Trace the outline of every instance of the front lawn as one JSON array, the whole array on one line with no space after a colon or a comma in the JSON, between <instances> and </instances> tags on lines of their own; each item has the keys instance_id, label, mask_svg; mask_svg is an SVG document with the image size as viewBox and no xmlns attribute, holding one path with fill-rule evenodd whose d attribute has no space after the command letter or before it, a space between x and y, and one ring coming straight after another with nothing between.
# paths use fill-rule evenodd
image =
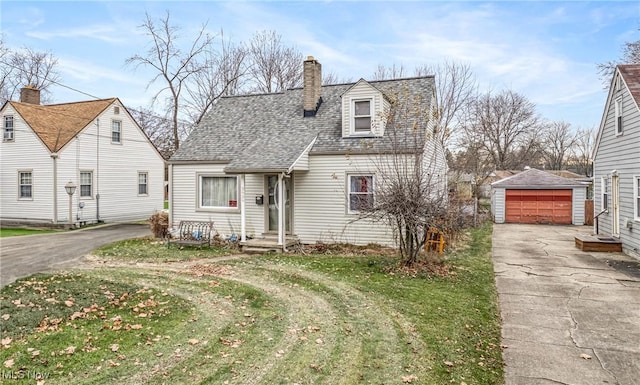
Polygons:
<instances>
[{"instance_id":1,"label":"front lawn","mask_svg":"<svg viewBox=\"0 0 640 385\"><path fill-rule=\"evenodd\" d=\"M394 273L394 258L375 256L280 255L215 257L224 253L202 249L167 250L161 243L117 243L99 253L99 267L65 274L32 276L5 287L0 292L0 324L2 328L0 359L4 371L17 377L12 383L34 383L18 376L22 373L46 375L45 384L77 383L276 384L503 384L503 373L500 346L500 327L490 254L491 225L472 230L469 247L448 256L449 275ZM140 265L130 263L133 255L148 262Z\"/></svg>"},{"instance_id":2,"label":"front lawn","mask_svg":"<svg viewBox=\"0 0 640 385\"><path fill-rule=\"evenodd\" d=\"M0 231L0 237L5 237L18 236L38 234L43 234L52 233L60 230L37 229L13 228L2 228Z\"/></svg>"}]
</instances>

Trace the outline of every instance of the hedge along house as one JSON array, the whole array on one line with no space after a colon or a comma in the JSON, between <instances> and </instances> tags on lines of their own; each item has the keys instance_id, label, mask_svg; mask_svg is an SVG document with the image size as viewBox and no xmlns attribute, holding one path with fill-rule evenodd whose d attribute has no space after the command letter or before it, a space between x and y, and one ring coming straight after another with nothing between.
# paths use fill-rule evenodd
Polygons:
<instances>
[{"instance_id":1,"label":"hedge along house","mask_svg":"<svg viewBox=\"0 0 640 385\"><path fill-rule=\"evenodd\" d=\"M0 207L0 219L4 225L15 223L63 225L136 220L148 218L154 211L163 209L164 160L137 123L117 98L48 105L40 105L40 90L26 87L21 90L21 101L7 101L2 107L3 137L0 153L1 172ZM71 208L65 185L70 182L77 186L72 197Z\"/></svg>"},{"instance_id":2,"label":"hedge along house","mask_svg":"<svg viewBox=\"0 0 640 385\"><path fill-rule=\"evenodd\" d=\"M496 223L528 223L551 224L565 224L584 225L584 210L587 191L587 185L574 180L554 175L542 170L529 169L522 172L495 182L491 184L491 206L492 214Z\"/></svg>"},{"instance_id":3,"label":"hedge along house","mask_svg":"<svg viewBox=\"0 0 640 385\"><path fill-rule=\"evenodd\" d=\"M268 241L280 250L292 242L312 243L321 242L373 243L395 245L395 237L390 225L370 219L359 218L361 211L376 199L376 186L381 176L381 155L392 150L390 137L395 127L388 127L385 117L391 107L390 96L404 90L410 96L421 100L421 107L432 111L435 106L434 77L426 77L369 82L362 79L355 83L321 86L321 64L310 56L303 64L303 88L290 89L279 93L223 97L169 160L170 208L170 224L175 227L182 220L212 221L217 232L225 236L236 233L244 242L248 239ZM426 166L442 191L446 191L446 164L443 148L425 131L420 146ZM434 131L433 124L426 131Z\"/></svg>"}]
</instances>

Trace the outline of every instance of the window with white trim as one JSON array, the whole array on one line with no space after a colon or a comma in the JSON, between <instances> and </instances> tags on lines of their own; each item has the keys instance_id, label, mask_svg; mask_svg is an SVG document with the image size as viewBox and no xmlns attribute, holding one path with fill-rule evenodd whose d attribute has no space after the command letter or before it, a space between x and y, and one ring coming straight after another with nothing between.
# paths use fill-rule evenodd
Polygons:
<instances>
[{"instance_id":1,"label":"window with white trim","mask_svg":"<svg viewBox=\"0 0 640 385\"><path fill-rule=\"evenodd\" d=\"M640 176L634 176L634 219L640 221Z\"/></svg>"},{"instance_id":2,"label":"window with white trim","mask_svg":"<svg viewBox=\"0 0 640 385\"><path fill-rule=\"evenodd\" d=\"M3 137L3 141L8 142L14 141L14 120L12 115L6 115L5 117L4 115Z\"/></svg>"},{"instance_id":3,"label":"window with white trim","mask_svg":"<svg viewBox=\"0 0 640 385\"><path fill-rule=\"evenodd\" d=\"M92 198L93 196L92 182L93 172L91 171L80 171L80 198Z\"/></svg>"},{"instance_id":4,"label":"window with white trim","mask_svg":"<svg viewBox=\"0 0 640 385\"><path fill-rule=\"evenodd\" d=\"M601 209L604 210L608 210L608 199L609 195L608 178L606 177L601 177Z\"/></svg>"},{"instance_id":5,"label":"window with white trim","mask_svg":"<svg viewBox=\"0 0 640 385\"><path fill-rule=\"evenodd\" d=\"M374 205L374 176L371 174L363 174L361 175L348 175L348 211L351 213L355 213L372 209Z\"/></svg>"},{"instance_id":6,"label":"window with white trim","mask_svg":"<svg viewBox=\"0 0 640 385\"><path fill-rule=\"evenodd\" d=\"M623 132L623 120L622 113L623 115L622 104L622 98L619 98L615 100L615 121L616 135L621 135Z\"/></svg>"},{"instance_id":7,"label":"window with white trim","mask_svg":"<svg viewBox=\"0 0 640 385\"><path fill-rule=\"evenodd\" d=\"M201 175L199 178L199 199L198 206L202 208L238 208L238 184L236 176L221 176Z\"/></svg>"},{"instance_id":8,"label":"window with white trim","mask_svg":"<svg viewBox=\"0 0 640 385\"><path fill-rule=\"evenodd\" d=\"M31 171L19 171L19 177L18 175L19 183L19 199L33 199L33 179Z\"/></svg>"},{"instance_id":9,"label":"window with white trim","mask_svg":"<svg viewBox=\"0 0 640 385\"><path fill-rule=\"evenodd\" d=\"M111 141L112 143L116 144L120 144L122 137L121 139L122 134L121 130L122 122L118 120L112 120Z\"/></svg>"},{"instance_id":10,"label":"window with white trim","mask_svg":"<svg viewBox=\"0 0 640 385\"><path fill-rule=\"evenodd\" d=\"M148 195L148 173L146 172L139 172L138 175L138 195Z\"/></svg>"},{"instance_id":11,"label":"window with white trim","mask_svg":"<svg viewBox=\"0 0 640 385\"><path fill-rule=\"evenodd\" d=\"M372 99L362 99L358 100L353 100L353 131L356 133L367 133L371 132L372 122Z\"/></svg>"}]
</instances>

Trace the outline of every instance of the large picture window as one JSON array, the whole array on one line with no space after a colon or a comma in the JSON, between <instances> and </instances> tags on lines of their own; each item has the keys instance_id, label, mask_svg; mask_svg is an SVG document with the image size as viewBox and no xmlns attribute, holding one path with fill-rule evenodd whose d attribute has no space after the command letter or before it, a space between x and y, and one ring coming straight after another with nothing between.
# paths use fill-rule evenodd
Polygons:
<instances>
[{"instance_id":1,"label":"large picture window","mask_svg":"<svg viewBox=\"0 0 640 385\"><path fill-rule=\"evenodd\" d=\"M19 171L19 199L33 199L33 186L32 171Z\"/></svg>"},{"instance_id":2,"label":"large picture window","mask_svg":"<svg viewBox=\"0 0 640 385\"><path fill-rule=\"evenodd\" d=\"M199 206L203 208L234 208L238 207L238 198L237 177L233 176L208 176L204 175L200 177L200 195Z\"/></svg>"},{"instance_id":3,"label":"large picture window","mask_svg":"<svg viewBox=\"0 0 640 385\"><path fill-rule=\"evenodd\" d=\"M80 198L92 198L92 192L93 194L92 185L92 171L81 171L80 174Z\"/></svg>"},{"instance_id":4,"label":"large picture window","mask_svg":"<svg viewBox=\"0 0 640 385\"><path fill-rule=\"evenodd\" d=\"M373 209L374 199L374 187L373 183L374 179L373 175L370 174L366 175L348 175L348 205L349 212L359 212Z\"/></svg>"}]
</instances>

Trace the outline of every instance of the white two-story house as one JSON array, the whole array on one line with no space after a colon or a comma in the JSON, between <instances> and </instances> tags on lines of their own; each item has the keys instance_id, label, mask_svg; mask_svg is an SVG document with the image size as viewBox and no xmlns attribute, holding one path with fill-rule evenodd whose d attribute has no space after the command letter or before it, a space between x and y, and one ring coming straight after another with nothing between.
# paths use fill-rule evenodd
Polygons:
<instances>
[{"instance_id":1,"label":"white two-story house","mask_svg":"<svg viewBox=\"0 0 640 385\"><path fill-rule=\"evenodd\" d=\"M0 149L0 220L4 223L34 223L68 225L79 225L100 222L128 221L148 218L154 211L164 209L164 160L144 132L117 98L48 105L40 105L40 91L27 87L21 90L21 102L9 101L2 106L1 113L3 137ZM75 185L70 205L66 185Z\"/></svg>"}]
</instances>

